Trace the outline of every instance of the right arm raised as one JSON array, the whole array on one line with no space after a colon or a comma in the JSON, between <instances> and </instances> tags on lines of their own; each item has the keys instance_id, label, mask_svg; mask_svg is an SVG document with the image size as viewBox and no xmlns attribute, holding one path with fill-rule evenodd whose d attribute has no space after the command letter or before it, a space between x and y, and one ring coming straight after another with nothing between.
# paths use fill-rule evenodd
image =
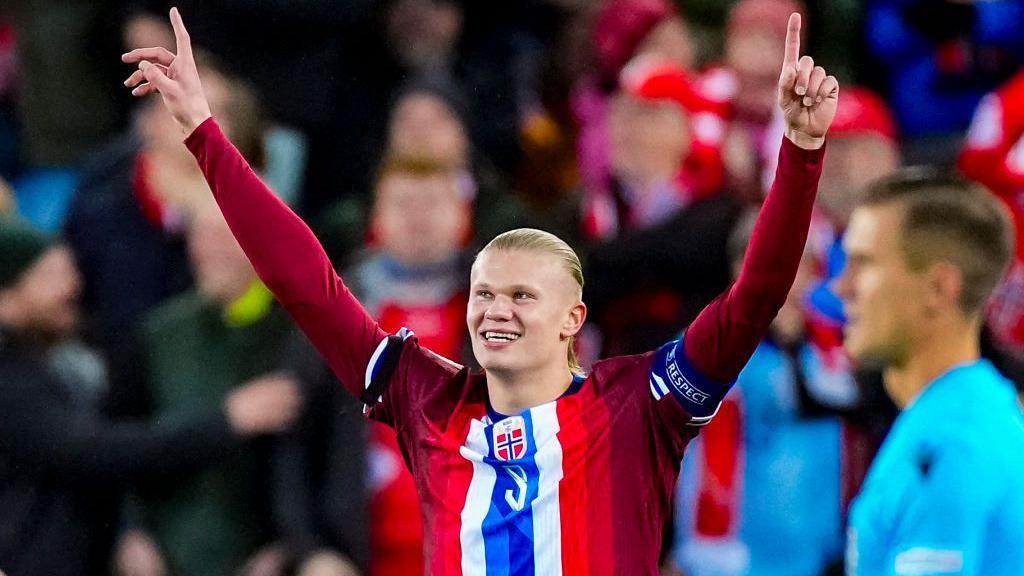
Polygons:
<instances>
[{"instance_id":1,"label":"right arm raised","mask_svg":"<svg viewBox=\"0 0 1024 576\"><path fill-rule=\"evenodd\" d=\"M128 63L138 63L139 68L125 83L137 97L158 91L167 108L187 135L186 144L195 156L234 235L250 260L259 276L304 331L348 389L358 397L362 392L366 368L375 350L386 335L353 296L336 273L324 250L306 224L269 190L223 133L212 117L192 55L188 34L176 9L171 9L171 21L175 32L178 55L161 48L143 48L127 53L121 59Z\"/></svg>"}]
</instances>

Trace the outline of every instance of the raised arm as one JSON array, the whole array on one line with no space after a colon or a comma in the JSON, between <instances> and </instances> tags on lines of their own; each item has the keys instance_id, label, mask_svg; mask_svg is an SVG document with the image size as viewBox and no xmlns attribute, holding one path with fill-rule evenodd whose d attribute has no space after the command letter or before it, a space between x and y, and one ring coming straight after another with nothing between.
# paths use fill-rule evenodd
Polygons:
<instances>
[{"instance_id":1,"label":"raised arm","mask_svg":"<svg viewBox=\"0 0 1024 576\"><path fill-rule=\"evenodd\" d=\"M315 345L347 388L357 397L362 393L368 363L386 335L351 294L335 271L324 250L306 224L269 190L223 133L212 117L193 58L188 34L176 8L170 14L178 51L176 55L163 48L135 49L121 57L125 63L138 64L138 69L124 82L136 97L158 92L168 110L188 136L186 144L195 156L233 233L260 277Z\"/></svg>"},{"instance_id":2,"label":"raised arm","mask_svg":"<svg viewBox=\"0 0 1024 576\"><path fill-rule=\"evenodd\" d=\"M795 13L790 17L787 35L785 57L779 82L779 104L784 114L787 126L774 183L761 209L741 271L735 283L702 311L687 331L684 341L686 358L700 374L715 383L726 386L734 380L766 334L772 320L785 301L795 277L805 245L824 152L824 136L834 117L838 100L838 83L808 56L799 57L800 15Z\"/></svg>"}]
</instances>

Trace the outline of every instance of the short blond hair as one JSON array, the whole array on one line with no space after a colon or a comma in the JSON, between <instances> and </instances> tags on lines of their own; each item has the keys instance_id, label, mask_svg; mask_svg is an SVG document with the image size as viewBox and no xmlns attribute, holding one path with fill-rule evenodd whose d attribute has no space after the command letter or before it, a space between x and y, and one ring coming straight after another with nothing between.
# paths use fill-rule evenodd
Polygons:
<instances>
[{"instance_id":1,"label":"short blond hair","mask_svg":"<svg viewBox=\"0 0 1024 576\"><path fill-rule=\"evenodd\" d=\"M564 268L578 284L580 298L584 284L584 280L581 262L575 251L564 241L555 235L545 231L531 228L519 228L502 233L497 236L481 249L480 253L489 250L519 250L544 253L558 257ZM583 372L574 349L574 336L569 336L567 359L570 370L574 373L579 374Z\"/></svg>"}]
</instances>

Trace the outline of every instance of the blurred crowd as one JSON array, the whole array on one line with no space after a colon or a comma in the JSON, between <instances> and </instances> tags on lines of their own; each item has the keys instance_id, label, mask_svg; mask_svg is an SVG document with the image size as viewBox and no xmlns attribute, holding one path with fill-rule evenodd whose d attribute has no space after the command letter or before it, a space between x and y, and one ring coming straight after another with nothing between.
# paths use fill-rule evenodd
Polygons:
<instances>
[{"instance_id":1,"label":"blurred crowd","mask_svg":"<svg viewBox=\"0 0 1024 576\"><path fill-rule=\"evenodd\" d=\"M853 365L842 350L843 309L830 284L845 265L841 239L853 206L866 185L905 164L928 164L967 174L1005 202L1017 221L1017 259L989 309L982 349L1018 385L1024 380L1024 0L678 0L523 0L495 3L454 0L182 0L177 3L190 29L205 90L220 125L279 195L310 221L350 287L387 331L410 326L428 349L472 365L465 322L468 271L475 249L501 231L524 226L546 229L568 241L583 256L590 321L576 346L586 366L605 356L648 351L673 337L730 282L743 256L759 204L769 187L782 131L776 88L789 13L805 13L805 51L841 80L840 108L831 130L810 242L790 297L720 411L689 449L663 554L666 575L839 575L847 507L896 411L882 390L880 366ZM142 46L175 47L163 0L16 1L0 6L0 569L11 575L382 576L422 574L422 526L413 482L391 429L368 422L259 281L227 228L175 123L154 97L134 103L120 83L132 71L120 64L119 53Z\"/></svg>"}]
</instances>

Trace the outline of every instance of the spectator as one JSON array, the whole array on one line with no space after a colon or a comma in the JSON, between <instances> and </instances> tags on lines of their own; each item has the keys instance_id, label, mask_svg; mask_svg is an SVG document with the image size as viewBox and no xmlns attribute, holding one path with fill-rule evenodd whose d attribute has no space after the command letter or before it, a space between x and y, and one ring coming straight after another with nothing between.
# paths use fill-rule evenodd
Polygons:
<instances>
[{"instance_id":1,"label":"spectator","mask_svg":"<svg viewBox=\"0 0 1024 576\"><path fill-rule=\"evenodd\" d=\"M876 94L862 87L852 86L844 89L829 136L829 147L819 185L816 217L813 221L809 243L814 256L819 278L811 288L805 303L807 338L828 365L852 371L861 394L856 405L833 411L843 417L842 455L843 465L842 487L844 510L859 489L873 457L898 411L882 389L879 367L870 363L852 365L842 346L846 318L841 301L834 291L835 280L847 264L842 242L853 209L871 183L894 172L900 165L899 138L894 118L885 102Z\"/></svg>"},{"instance_id":2,"label":"spectator","mask_svg":"<svg viewBox=\"0 0 1024 576\"><path fill-rule=\"evenodd\" d=\"M1011 81L984 99L975 114L965 145L959 156L959 167L969 177L981 183L998 196L1013 214L1016 227L1016 256L1008 274L989 309L988 323L993 335L1000 344L1011 349L1021 350L1024 346L1024 258L1024 72L1019 72Z\"/></svg>"},{"instance_id":3,"label":"spectator","mask_svg":"<svg viewBox=\"0 0 1024 576\"><path fill-rule=\"evenodd\" d=\"M120 75L116 59L120 51L117 29L121 24L120 2L100 0L88 2L74 1L8 2L0 9L13 25L17 40L19 76L17 101L20 157L24 167L46 169L76 167L91 148L124 125L129 97L118 90L117 79Z\"/></svg>"},{"instance_id":4,"label":"spectator","mask_svg":"<svg viewBox=\"0 0 1024 576\"><path fill-rule=\"evenodd\" d=\"M723 66L711 68L702 78L700 90L712 101L729 106L732 119L723 141L723 153L729 186L742 197L759 202L775 172L775 144L782 135L782 124L774 106L777 91L778 73L776 64L783 53L786 30L786 14L804 11L800 0L742 0L734 5L729 14L725 32L725 48Z\"/></svg>"},{"instance_id":5,"label":"spectator","mask_svg":"<svg viewBox=\"0 0 1024 576\"><path fill-rule=\"evenodd\" d=\"M120 385L133 379L123 351L132 349L140 318L153 307L191 287L192 281L183 236L184 221L196 199L207 199L209 190L183 142L173 120L156 101L148 101L139 108L133 130L99 154L85 168L80 187L66 223L65 233L83 275L83 306L87 315L88 327L100 349L108 355L115 380L114 412L130 414L138 412L140 401L133 390ZM258 165L261 158L261 125L254 92L244 82L219 70L212 62L204 62L204 86L247 157Z\"/></svg>"},{"instance_id":6,"label":"spectator","mask_svg":"<svg viewBox=\"0 0 1024 576\"><path fill-rule=\"evenodd\" d=\"M467 101L455 85L438 80L418 79L401 88L391 111L388 127L386 154L395 157L430 159L457 170L461 194L471 200L474 208L473 225L474 245L479 245L496 234L524 224L524 219L541 220L510 192L505 179L491 162L471 141L466 123ZM529 224L540 225L535 220Z\"/></svg>"},{"instance_id":7,"label":"spectator","mask_svg":"<svg viewBox=\"0 0 1024 576\"><path fill-rule=\"evenodd\" d=\"M293 377L278 371L285 359L285 344L292 332L284 314L261 283L218 212L208 205L198 210L187 231L188 250L197 288L161 305L146 317L140 344L142 385L150 394L153 418L160 422L175 422L189 414L207 412L212 400L240 383L249 382L263 386L298 385ZM264 443L244 446L192 478L171 478L140 491L139 529L150 536L161 560L171 574L208 575L276 573L287 561L286 550L277 543L270 510L270 447Z\"/></svg>"},{"instance_id":8,"label":"spectator","mask_svg":"<svg viewBox=\"0 0 1024 576\"><path fill-rule=\"evenodd\" d=\"M710 105L696 89L684 70L654 58L640 58L623 71L622 86L611 102L608 134L611 152L609 181L603 186L587 190L584 202L584 232L587 237L600 240L614 237L620 230L645 227L696 200L715 195L721 191L721 163L717 148L709 145L700 136L699 119Z\"/></svg>"},{"instance_id":9,"label":"spectator","mask_svg":"<svg viewBox=\"0 0 1024 576\"><path fill-rule=\"evenodd\" d=\"M888 96L907 142L905 152L909 163L953 163L962 132L969 124L971 115L982 96L1007 80L1024 60L1024 40L1019 33L1019 25L1024 19L1024 2L1017 0L966 2L955 0L885 0L870 4L866 25L867 40L871 50L888 73Z\"/></svg>"},{"instance_id":10,"label":"spectator","mask_svg":"<svg viewBox=\"0 0 1024 576\"><path fill-rule=\"evenodd\" d=\"M830 129L829 152L826 157L817 200L818 215L812 228L811 245L823 278L810 293L811 321L819 345L840 352L842 324L846 321L840 301L829 285L841 272L846 262L841 241L853 209L870 183L895 171L900 165L899 141L895 121L887 106L879 96L864 88L853 86L845 89L833 125Z\"/></svg>"},{"instance_id":11,"label":"spectator","mask_svg":"<svg viewBox=\"0 0 1024 576\"><path fill-rule=\"evenodd\" d=\"M248 386L210 397L209 409L150 426L135 422L108 422L101 416L100 407L106 387L103 367L97 356L76 342L80 278L67 247L8 217L0 217L0 378L4 383L0 395L0 492L0 568L10 574L50 576L107 574L111 527L117 518L121 491L129 481L188 471L227 455L248 435L282 430L297 412L297 392L293 386Z\"/></svg>"},{"instance_id":12,"label":"spectator","mask_svg":"<svg viewBox=\"0 0 1024 576\"><path fill-rule=\"evenodd\" d=\"M365 259L346 275L350 286L371 315L377 318L385 330L396 331L405 326L413 329L425 347L448 358L461 359L471 357L465 320L467 295L464 279L468 271L468 259L463 250L469 238L472 204L462 188L458 168L431 159L399 156L386 160L380 171L372 220L376 246ZM370 429L371 555L371 576L387 576L423 573L422 532L413 477L406 468L393 430L375 422Z\"/></svg>"},{"instance_id":13,"label":"spectator","mask_svg":"<svg viewBox=\"0 0 1024 576\"><path fill-rule=\"evenodd\" d=\"M768 339L761 343L712 421L701 433L697 449L686 458L677 496L677 530L676 559L687 575L821 576L829 565L841 560L843 548L842 455L841 421L826 410L847 409L857 401L857 389L846 363L832 363L829 352L816 346L805 329L805 299L816 278L814 256L807 250L788 299L773 322ZM753 226L753 214L747 214L729 239L734 275L739 270Z\"/></svg>"},{"instance_id":14,"label":"spectator","mask_svg":"<svg viewBox=\"0 0 1024 576\"><path fill-rule=\"evenodd\" d=\"M679 69L640 62L625 71L623 89L614 99L610 121L612 146L613 188L606 194L588 194L585 232L601 241L590 252L587 265L591 281L586 289L590 313L603 336L602 354L627 354L650 348L673 335L679 326L691 322L698 311L727 285L729 275L726 240L740 209L732 199L697 185L704 169L686 170L685 160L693 157L691 139L691 111L703 103Z\"/></svg>"},{"instance_id":15,"label":"spectator","mask_svg":"<svg viewBox=\"0 0 1024 576\"><path fill-rule=\"evenodd\" d=\"M302 335L296 333L286 347L284 367L303 383L304 410L292 431L280 437L274 445L272 498L274 522L286 552L294 565L296 576L354 576L367 573L369 566L368 496L366 422L361 406L347 394L319 355Z\"/></svg>"},{"instance_id":16,"label":"spectator","mask_svg":"<svg viewBox=\"0 0 1024 576\"><path fill-rule=\"evenodd\" d=\"M302 199L302 207L317 212L332 198L361 188L359 176L371 169L374 149L365 147L362 138L382 130L384 110L378 102L385 102L393 79L381 64L384 53L368 40L376 27L368 25L379 2L371 0L319 0L294 3L252 2L248 0L175 0L131 0L123 33L127 49L153 45L173 49L173 37L166 23L167 10L174 4L194 23L196 36L206 39L205 47L231 70L256 86L273 126L298 131L302 136L291 136L292 152L305 159L304 143L309 143L303 190L294 197Z\"/></svg>"},{"instance_id":17,"label":"spectator","mask_svg":"<svg viewBox=\"0 0 1024 576\"><path fill-rule=\"evenodd\" d=\"M474 145L504 173L511 173L519 158L518 136L522 102L520 87L528 83L524 76L531 68L522 64L524 48L515 34L495 33L498 23L488 21L483 15L470 11L469 4L454 0L388 0L384 24L388 51L403 74L412 78L428 78L452 83L461 87L466 95L466 122Z\"/></svg>"},{"instance_id":18,"label":"spectator","mask_svg":"<svg viewBox=\"0 0 1024 576\"><path fill-rule=\"evenodd\" d=\"M1013 216L1016 229L1016 254L1009 271L994 295L987 313L986 341L983 351L1019 388L1024 389L1024 316L1024 101L1024 72L1019 72L1013 79L994 93L985 97L976 112L963 149L959 154L958 165L965 175L981 183L998 196L1008 208Z\"/></svg>"},{"instance_id":19,"label":"spectator","mask_svg":"<svg viewBox=\"0 0 1024 576\"><path fill-rule=\"evenodd\" d=\"M668 0L612 0L604 5L594 16L592 35L595 74L581 78L572 95L572 106L579 128L577 155L580 167L581 184L587 191L607 188L610 174L609 108L612 96L617 91L622 70L634 58L646 56L689 72L694 68L694 49L686 21L673 3Z\"/></svg>"}]
</instances>

